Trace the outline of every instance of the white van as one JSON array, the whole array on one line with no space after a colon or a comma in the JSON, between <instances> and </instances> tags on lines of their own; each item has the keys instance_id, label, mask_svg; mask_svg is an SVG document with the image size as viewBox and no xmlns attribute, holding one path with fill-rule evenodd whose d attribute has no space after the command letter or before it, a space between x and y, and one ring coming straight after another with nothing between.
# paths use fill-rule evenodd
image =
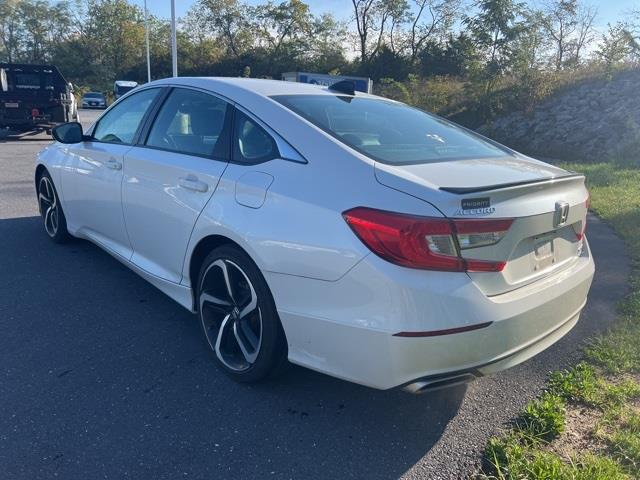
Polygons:
<instances>
[{"instance_id":1,"label":"white van","mask_svg":"<svg viewBox=\"0 0 640 480\"><path fill-rule=\"evenodd\" d=\"M138 83L134 81L116 80L114 83L114 87L113 91L114 95L114 99L117 99L125 94L131 90L135 89L138 85Z\"/></svg>"}]
</instances>

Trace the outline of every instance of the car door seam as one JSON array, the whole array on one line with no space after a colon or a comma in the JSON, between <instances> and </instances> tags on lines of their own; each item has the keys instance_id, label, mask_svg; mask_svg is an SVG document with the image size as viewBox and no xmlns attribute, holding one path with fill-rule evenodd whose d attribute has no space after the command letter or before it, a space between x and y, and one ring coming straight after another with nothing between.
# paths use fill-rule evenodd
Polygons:
<instances>
[{"instance_id":1,"label":"car door seam","mask_svg":"<svg viewBox=\"0 0 640 480\"><path fill-rule=\"evenodd\" d=\"M193 235L196 226L201 216L208 206L208 205L212 200L217 190L217 188L223 177L229 165L228 161L224 167L224 168L218 177L216 182L212 189L211 195L202 208L196 217L191 229L183 257L182 267L180 273L180 279L178 283L181 285L185 277L184 272L185 264L187 260L187 256Z\"/></svg>"},{"instance_id":2,"label":"car door seam","mask_svg":"<svg viewBox=\"0 0 640 480\"><path fill-rule=\"evenodd\" d=\"M123 199L125 177L126 173L126 158L128 154L132 151L135 146L136 145L132 145L129 150L123 153L122 160L123 165L122 170L122 176L120 184L120 206L123 222L125 233L128 239L131 250L131 255L128 260L133 263L133 258L135 251L135 249L129 233L126 218L124 207L124 197Z\"/></svg>"}]
</instances>

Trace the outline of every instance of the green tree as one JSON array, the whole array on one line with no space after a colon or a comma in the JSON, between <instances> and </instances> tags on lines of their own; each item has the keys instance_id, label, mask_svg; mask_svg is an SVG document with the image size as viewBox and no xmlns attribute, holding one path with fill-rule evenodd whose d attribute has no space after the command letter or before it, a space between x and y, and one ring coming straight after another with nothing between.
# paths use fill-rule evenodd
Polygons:
<instances>
[{"instance_id":1,"label":"green tree","mask_svg":"<svg viewBox=\"0 0 640 480\"><path fill-rule=\"evenodd\" d=\"M228 55L239 58L249 50L253 45L254 36L251 28L249 6L237 0L199 0L192 10L189 15L200 17L213 36L223 45Z\"/></svg>"},{"instance_id":2,"label":"green tree","mask_svg":"<svg viewBox=\"0 0 640 480\"><path fill-rule=\"evenodd\" d=\"M594 39L594 23L597 13L596 9L577 0L547 0L543 8L542 24L545 31L553 43L552 63L555 69L559 70L568 65L576 65L580 62L582 50Z\"/></svg>"},{"instance_id":3,"label":"green tree","mask_svg":"<svg viewBox=\"0 0 640 480\"><path fill-rule=\"evenodd\" d=\"M547 59L546 53L552 45L546 32L545 25L545 17L544 13L538 10L523 10L523 28L519 29L519 33L512 41L511 51L512 59L512 70L517 75L528 72L532 70L543 70Z\"/></svg>"},{"instance_id":4,"label":"green tree","mask_svg":"<svg viewBox=\"0 0 640 480\"><path fill-rule=\"evenodd\" d=\"M346 67L348 62L344 53L344 48L347 38L347 33L344 24L337 21L333 15L325 13L320 16L314 17L311 23L311 28L307 42L307 47L306 59L310 69L314 71L325 72L340 70Z\"/></svg>"},{"instance_id":5,"label":"green tree","mask_svg":"<svg viewBox=\"0 0 640 480\"><path fill-rule=\"evenodd\" d=\"M40 63L50 61L53 49L60 43L69 39L72 33L69 11L69 3L65 0L52 5L47 0L0 0L0 52L7 61L14 62Z\"/></svg>"},{"instance_id":6,"label":"green tree","mask_svg":"<svg viewBox=\"0 0 640 480\"><path fill-rule=\"evenodd\" d=\"M406 17L409 7L406 0L352 0L358 45L360 54L359 58L361 65L366 65L378 52L384 44L385 35L392 31L392 27L396 25Z\"/></svg>"},{"instance_id":7,"label":"green tree","mask_svg":"<svg viewBox=\"0 0 640 480\"><path fill-rule=\"evenodd\" d=\"M459 14L461 4L459 0L413 0L413 8L408 15L408 31L406 35L406 41L409 52L411 63L415 62L428 41L432 47L437 44L441 44L441 40L446 38L450 31L452 26Z\"/></svg>"},{"instance_id":8,"label":"green tree","mask_svg":"<svg viewBox=\"0 0 640 480\"><path fill-rule=\"evenodd\" d=\"M83 38L85 44L94 51L96 63L100 64L105 67L112 79L120 78L137 63L141 63L144 57L144 33L143 14L139 7L131 4L124 0L87 0L88 13Z\"/></svg>"},{"instance_id":9,"label":"green tree","mask_svg":"<svg viewBox=\"0 0 640 480\"><path fill-rule=\"evenodd\" d=\"M507 72L511 71L514 65L514 44L525 28L521 21L524 5L513 0L480 0L477 4L479 11L478 15L471 17L466 17L464 21L469 30L483 61L483 66L472 73L468 92L471 98L475 98L476 114L481 124L491 118L500 107L500 99L495 94L495 90L500 80Z\"/></svg>"},{"instance_id":10,"label":"green tree","mask_svg":"<svg viewBox=\"0 0 640 480\"><path fill-rule=\"evenodd\" d=\"M11 63L16 61L19 55L20 43L20 25L18 11L19 0L0 0L0 59Z\"/></svg>"},{"instance_id":11,"label":"green tree","mask_svg":"<svg viewBox=\"0 0 640 480\"><path fill-rule=\"evenodd\" d=\"M602 34L601 42L596 52L596 57L604 64L608 71L611 71L622 64L633 50L632 36L627 23L619 22L613 25L608 23L608 29L606 33Z\"/></svg>"},{"instance_id":12,"label":"green tree","mask_svg":"<svg viewBox=\"0 0 640 480\"><path fill-rule=\"evenodd\" d=\"M179 71L183 71L197 74L197 72L205 72L211 64L218 62L228 51L225 47L220 44L219 38L212 34L208 17L200 15L200 6L196 5L190 9L185 17L180 20L180 29L181 35L178 41L178 47L180 50L179 63ZM163 38L161 33L158 38Z\"/></svg>"},{"instance_id":13,"label":"green tree","mask_svg":"<svg viewBox=\"0 0 640 480\"><path fill-rule=\"evenodd\" d=\"M260 46L266 47L272 57L277 61L281 60L285 55L296 59L306 50L311 35L313 18L308 5L299 0L289 0L276 4L270 1L252 8L251 13L254 19L254 27Z\"/></svg>"},{"instance_id":14,"label":"green tree","mask_svg":"<svg viewBox=\"0 0 640 480\"><path fill-rule=\"evenodd\" d=\"M484 74L486 81L486 91L493 84L495 79L507 71L512 64L514 43L525 27L520 20L524 5L511 0L479 0L477 4L479 11L477 15L465 18L464 22L471 34L479 51L484 54L485 62Z\"/></svg>"},{"instance_id":15,"label":"green tree","mask_svg":"<svg viewBox=\"0 0 640 480\"><path fill-rule=\"evenodd\" d=\"M433 40L426 43L420 54L420 73L428 77L440 75L446 75L463 77L467 77L479 71L481 66L480 56L475 43L471 37L464 32L460 32L455 38L451 33L445 44Z\"/></svg>"}]
</instances>

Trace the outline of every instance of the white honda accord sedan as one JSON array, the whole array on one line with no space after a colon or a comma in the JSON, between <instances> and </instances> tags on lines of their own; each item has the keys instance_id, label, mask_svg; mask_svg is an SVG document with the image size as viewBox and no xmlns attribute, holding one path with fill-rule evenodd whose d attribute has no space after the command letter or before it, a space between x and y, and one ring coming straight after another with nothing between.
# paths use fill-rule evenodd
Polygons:
<instances>
[{"instance_id":1,"label":"white honda accord sedan","mask_svg":"<svg viewBox=\"0 0 640 480\"><path fill-rule=\"evenodd\" d=\"M76 236L94 242L199 317L208 349L224 371L239 381L257 381L273 374L289 361L346 380L381 389L403 386L414 393L462 382L521 363L556 342L574 326L586 301L595 268L585 235L588 199L583 176L534 160L435 116L394 101L353 91L353 86L344 81L329 88L281 81L221 78L171 78L147 84L126 95L108 109L86 133L78 123L63 124L53 131L57 142L44 149L36 159L35 182L46 233L57 243Z\"/></svg>"}]
</instances>

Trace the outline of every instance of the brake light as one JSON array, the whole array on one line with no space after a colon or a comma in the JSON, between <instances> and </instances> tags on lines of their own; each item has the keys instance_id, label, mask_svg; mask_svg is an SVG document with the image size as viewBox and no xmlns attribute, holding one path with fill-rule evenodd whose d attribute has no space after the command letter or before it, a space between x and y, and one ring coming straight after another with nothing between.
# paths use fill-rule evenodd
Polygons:
<instances>
[{"instance_id":1,"label":"brake light","mask_svg":"<svg viewBox=\"0 0 640 480\"><path fill-rule=\"evenodd\" d=\"M39 109L35 108L33 108L31 112L31 116L34 118L38 117L40 114Z\"/></svg>"},{"instance_id":2,"label":"brake light","mask_svg":"<svg viewBox=\"0 0 640 480\"><path fill-rule=\"evenodd\" d=\"M377 255L395 264L411 268L431 270L463 272L498 272L504 269L506 262L466 259L460 255L461 248L470 248L497 243L504 235L512 223L513 219L483 220L459 220L416 216L359 207L343 213L343 217L361 241Z\"/></svg>"}]
</instances>

